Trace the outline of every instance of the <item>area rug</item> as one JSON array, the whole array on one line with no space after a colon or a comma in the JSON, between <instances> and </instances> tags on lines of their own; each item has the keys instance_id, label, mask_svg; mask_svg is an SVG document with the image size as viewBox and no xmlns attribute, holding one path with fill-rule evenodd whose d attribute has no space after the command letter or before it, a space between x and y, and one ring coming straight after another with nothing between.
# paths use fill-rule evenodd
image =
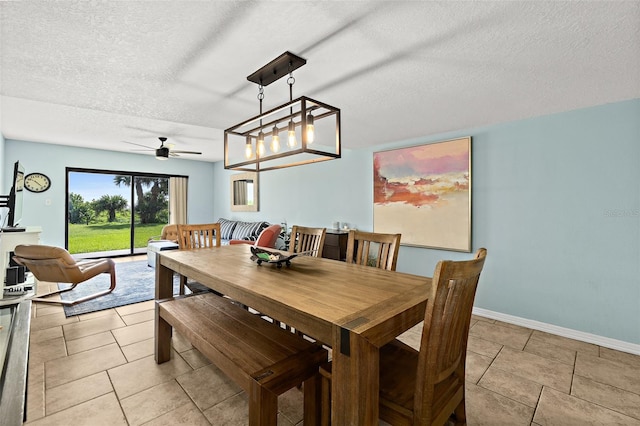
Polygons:
<instances>
[{"instance_id":1,"label":"area rug","mask_svg":"<svg viewBox=\"0 0 640 426\"><path fill-rule=\"evenodd\" d=\"M112 293L70 306L64 306L65 316L70 316L88 313L155 299L155 269L148 266L146 260L138 261L116 263L116 287ZM60 295L62 300L73 300L108 289L110 284L110 276L106 274L101 274L91 279L79 284L75 289ZM176 273L174 277L174 294L178 294L179 286L179 277ZM71 284L58 284L58 289L69 288Z\"/></svg>"}]
</instances>

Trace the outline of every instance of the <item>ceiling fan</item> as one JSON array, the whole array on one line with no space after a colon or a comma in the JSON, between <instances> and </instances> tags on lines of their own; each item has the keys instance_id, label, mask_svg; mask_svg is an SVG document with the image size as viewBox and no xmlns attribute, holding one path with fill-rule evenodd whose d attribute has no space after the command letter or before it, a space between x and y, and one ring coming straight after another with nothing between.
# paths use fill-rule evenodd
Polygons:
<instances>
[{"instance_id":1,"label":"ceiling fan","mask_svg":"<svg viewBox=\"0 0 640 426\"><path fill-rule=\"evenodd\" d=\"M166 137L159 137L161 144L159 148L155 148L149 147L145 145L140 144L126 141L122 141L129 144L145 147L145 149L132 150L135 151L155 151L156 159L161 160L166 160L170 157L179 157L179 154L189 154L200 155L203 153L194 151L172 150L172 144L168 144L165 147L165 143L167 139Z\"/></svg>"}]
</instances>

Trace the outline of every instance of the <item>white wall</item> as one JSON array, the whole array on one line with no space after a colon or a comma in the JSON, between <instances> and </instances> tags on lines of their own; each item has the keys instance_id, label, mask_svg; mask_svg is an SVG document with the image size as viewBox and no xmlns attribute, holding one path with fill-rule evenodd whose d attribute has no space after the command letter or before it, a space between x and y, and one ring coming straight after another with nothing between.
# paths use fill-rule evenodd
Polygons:
<instances>
[{"instance_id":1,"label":"white wall","mask_svg":"<svg viewBox=\"0 0 640 426\"><path fill-rule=\"evenodd\" d=\"M51 188L46 192L37 194L26 191L24 195L22 226L41 226L43 230L42 235L43 244L64 246L65 204L65 167L171 174L189 176L188 199L188 214L190 223L204 223L213 221L213 163L173 158L167 161L158 161L152 156L72 147L12 140L6 140L4 154L4 182L10 182L12 170L8 166L18 160L25 166L25 173L42 172L52 180Z\"/></svg>"},{"instance_id":2,"label":"white wall","mask_svg":"<svg viewBox=\"0 0 640 426\"><path fill-rule=\"evenodd\" d=\"M340 160L262 173L260 177L261 211L257 213L231 213L229 207L229 174L220 162L215 164L216 193L214 197L215 217L262 219L279 223L286 218L289 224L330 227L334 220L351 223L360 229L372 230L372 151L439 141L462 136L472 136L472 248L487 247L488 257L476 300L476 307L640 345L640 99L481 128L464 130L378 146L375 150L346 151ZM399 252L398 271L431 276L438 259L469 259L470 254L403 246Z\"/></svg>"}]
</instances>

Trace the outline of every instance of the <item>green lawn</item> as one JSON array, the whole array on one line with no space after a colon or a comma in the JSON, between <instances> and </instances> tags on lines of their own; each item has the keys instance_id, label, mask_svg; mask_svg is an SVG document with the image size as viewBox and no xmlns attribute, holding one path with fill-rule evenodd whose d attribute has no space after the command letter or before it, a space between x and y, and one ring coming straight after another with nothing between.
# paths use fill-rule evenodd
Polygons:
<instances>
[{"instance_id":1,"label":"green lawn","mask_svg":"<svg viewBox=\"0 0 640 426\"><path fill-rule=\"evenodd\" d=\"M73 254L128 249L130 246L130 225L127 223L106 223L86 225L76 224L69 224L69 252ZM139 224L135 226L135 248L141 248L146 247L148 239L153 236L159 236L163 227L166 224Z\"/></svg>"}]
</instances>

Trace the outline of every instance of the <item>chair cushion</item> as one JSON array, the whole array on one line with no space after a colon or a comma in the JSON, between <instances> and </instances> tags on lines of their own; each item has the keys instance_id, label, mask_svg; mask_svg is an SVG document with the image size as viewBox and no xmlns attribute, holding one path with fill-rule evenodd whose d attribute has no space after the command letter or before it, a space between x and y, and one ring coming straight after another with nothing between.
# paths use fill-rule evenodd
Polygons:
<instances>
[{"instance_id":1,"label":"chair cushion","mask_svg":"<svg viewBox=\"0 0 640 426\"><path fill-rule=\"evenodd\" d=\"M44 259L58 259L67 265L74 265L76 262L69 253L68 251L63 248L53 246L39 245L18 245L14 250L14 255L27 259L41 260Z\"/></svg>"},{"instance_id":2,"label":"chair cushion","mask_svg":"<svg viewBox=\"0 0 640 426\"><path fill-rule=\"evenodd\" d=\"M16 260L28 268L38 280L52 282L74 283L79 283L101 273L115 271L115 265L113 259L103 259L87 260L76 262L68 252L67 250L59 247L40 245L18 245L14 251Z\"/></svg>"}]
</instances>

